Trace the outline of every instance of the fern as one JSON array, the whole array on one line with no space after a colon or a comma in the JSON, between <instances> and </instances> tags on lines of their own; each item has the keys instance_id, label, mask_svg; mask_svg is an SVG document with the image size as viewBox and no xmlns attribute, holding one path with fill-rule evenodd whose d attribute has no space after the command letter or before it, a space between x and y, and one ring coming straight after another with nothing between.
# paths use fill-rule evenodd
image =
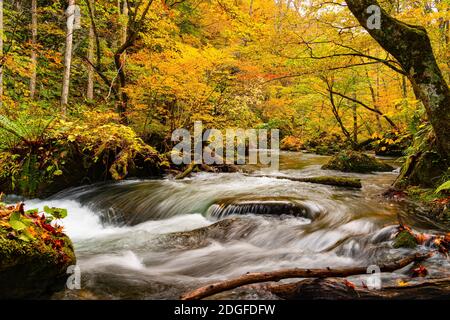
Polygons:
<instances>
[{"instance_id":1,"label":"fern","mask_svg":"<svg viewBox=\"0 0 450 320\"><path fill-rule=\"evenodd\" d=\"M435 191L436 194L441 192L445 190L446 191L450 190L450 180L449 180L445 182L438 187Z\"/></svg>"},{"instance_id":2,"label":"fern","mask_svg":"<svg viewBox=\"0 0 450 320\"><path fill-rule=\"evenodd\" d=\"M48 120L40 119L35 120L23 119L12 120L0 114L0 150L12 149L21 143L30 146L44 140L44 136L53 119Z\"/></svg>"}]
</instances>

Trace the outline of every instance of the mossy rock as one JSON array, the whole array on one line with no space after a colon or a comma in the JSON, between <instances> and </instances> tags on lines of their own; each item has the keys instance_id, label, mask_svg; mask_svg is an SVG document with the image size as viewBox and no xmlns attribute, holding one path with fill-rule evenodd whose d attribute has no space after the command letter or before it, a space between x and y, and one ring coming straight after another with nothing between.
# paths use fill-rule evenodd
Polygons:
<instances>
[{"instance_id":1,"label":"mossy rock","mask_svg":"<svg viewBox=\"0 0 450 320\"><path fill-rule=\"evenodd\" d=\"M76 264L76 258L71 240L63 233L60 227L50 225L47 218L37 212L24 212L23 205L13 206L6 206L0 203L0 299L13 299L46 298L56 291L63 289L69 276L66 272L68 267ZM10 219L15 215L14 221Z\"/></svg>"},{"instance_id":2,"label":"mossy rock","mask_svg":"<svg viewBox=\"0 0 450 320\"><path fill-rule=\"evenodd\" d=\"M414 248L418 245L416 238L409 232L405 230L399 233L396 237L394 241L393 246L395 248Z\"/></svg>"},{"instance_id":3,"label":"mossy rock","mask_svg":"<svg viewBox=\"0 0 450 320\"><path fill-rule=\"evenodd\" d=\"M391 171L395 168L379 160L372 156L363 153L352 151L343 151L338 154L330 159L326 164L322 166L322 169L327 170L335 170L345 172L365 173L376 172L386 172Z\"/></svg>"},{"instance_id":4,"label":"mossy rock","mask_svg":"<svg viewBox=\"0 0 450 320\"><path fill-rule=\"evenodd\" d=\"M77 264L72 244L69 238L65 236L60 240L64 241L64 248L59 251L54 250L51 246L45 244L41 241L26 242L18 239L8 239L6 232L0 232L0 299L21 299L46 297L55 292L64 288L68 275L66 271L69 266Z\"/></svg>"},{"instance_id":5,"label":"mossy rock","mask_svg":"<svg viewBox=\"0 0 450 320\"><path fill-rule=\"evenodd\" d=\"M449 173L449 167L447 161L440 156L437 152L431 151L421 152L409 157L408 158L403 167L395 186L399 188L404 188L410 186L418 186L428 188L436 188L443 176Z\"/></svg>"}]
</instances>

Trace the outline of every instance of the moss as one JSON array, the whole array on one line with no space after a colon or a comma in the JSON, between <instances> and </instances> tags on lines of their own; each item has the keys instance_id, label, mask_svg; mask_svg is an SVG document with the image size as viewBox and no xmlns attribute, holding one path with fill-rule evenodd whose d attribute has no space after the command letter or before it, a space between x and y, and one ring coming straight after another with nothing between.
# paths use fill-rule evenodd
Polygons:
<instances>
[{"instance_id":1,"label":"moss","mask_svg":"<svg viewBox=\"0 0 450 320\"><path fill-rule=\"evenodd\" d=\"M403 167L399 178L396 187L419 186L425 188L429 187L433 188L436 187L443 175L447 173L448 167L446 163L438 153L433 151L426 151L410 156L405 163Z\"/></svg>"},{"instance_id":2,"label":"moss","mask_svg":"<svg viewBox=\"0 0 450 320\"><path fill-rule=\"evenodd\" d=\"M36 224L33 224L34 232L34 238L27 241L22 240L18 238L16 232L10 227L6 226L4 218L0 230L0 299L15 299L47 297L52 293L63 288L69 275L65 274L68 267L76 264L76 258L71 240L65 235L59 232L51 233L47 232ZM2 214L0 207L0 213L5 217L5 210Z\"/></svg>"},{"instance_id":3,"label":"moss","mask_svg":"<svg viewBox=\"0 0 450 320\"><path fill-rule=\"evenodd\" d=\"M322 168L326 170L336 170L346 172L367 173L379 171L382 172L392 171L394 169L390 165L386 164L379 160L374 157L361 153L349 150L348 151L344 151L331 158Z\"/></svg>"},{"instance_id":4,"label":"moss","mask_svg":"<svg viewBox=\"0 0 450 320\"><path fill-rule=\"evenodd\" d=\"M302 178L301 180L305 182L315 183L320 184L336 186L355 188L362 188L361 179L343 177L325 176L319 176L321 177Z\"/></svg>"},{"instance_id":5,"label":"moss","mask_svg":"<svg viewBox=\"0 0 450 320\"><path fill-rule=\"evenodd\" d=\"M418 245L416 238L409 232L405 230L399 233L396 237L394 241L393 246L395 248L414 248Z\"/></svg>"}]
</instances>

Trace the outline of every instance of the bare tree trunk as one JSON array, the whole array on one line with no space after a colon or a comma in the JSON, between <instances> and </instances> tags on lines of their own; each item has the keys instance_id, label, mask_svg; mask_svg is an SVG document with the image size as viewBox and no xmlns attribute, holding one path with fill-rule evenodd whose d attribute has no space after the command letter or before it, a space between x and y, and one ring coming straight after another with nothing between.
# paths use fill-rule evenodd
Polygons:
<instances>
[{"instance_id":1,"label":"bare tree trunk","mask_svg":"<svg viewBox=\"0 0 450 320\"><path fill-rule=\"evenodd\" d=\"M0 58L1 56L0 65L0 108L2 107L3 103L3 65L4 61L3 50L3 27L4 29L3 22L3 0L0 0Z\"/></svg>"},{"instance_id":2,"label":"bare tree trunk","mask_svg":"<svg viewBox=\"0 0 450 320\"><path fill-rule=\"evenodd\" d=\"M122 14L124 21L121 31L121 45L122 45L126 42L127 38L127 24L126 19L127 21L129 12L128 8L128 4L127 0L124 0L123 3ZM120 9L120 1L119 3L119 11Z\"/></svg>"},{"instance_id":3,"label":"bare tree trunk","mask_svg":"<svg viewBox=\"0 0 450 320\"><path fill-rule=\"evenodd\" d=\"M36 90L37 70L37 30L38 26L37 15L37 0L32 0L31 5L31 19L32 17L31 32L32 36L31 41L32 45L31 62L31 67L30 88L29 86L30 94L30 98L34 100Z\"/></svg>"},{"instance_id":4,"label":"bare tree trunk","mask_svg":"<svg viewBox=\"0 0 450 320\"><path fill-rule=\"evenodd\" d=\"M92 64L88 64L88 78L87 91L86 96L88 100L93 100L94 98L94 67ZM94 55L95 45L95 32L94 28L93 21L91 21L89 32L88 56L88 60L94 63L94 59L95 53ZM93 0L89 0L90 4L90 7L93 12L94 15L95 13L95 1Z\"/></svg>"},{"instance_id":5,"label":"bare tree trunk","mask_svg":"<svg viewBox=\"0 0 450 320\"><path fill-rule=\"evenodd\" d=\"M66 12L67 20L67 33L66 38L65 59L63 81L61 99L61 110L63 115L66 115L68 101L70 82L71 65L72 59L73 35L74 28L75 10L75 0L69 0L69 5Z\"/></svg>"},{"instance_id":6,"label":"bare tree trunk","mask_svg":"<svg viewBox=\"0 0 450 320\"><path fill-rule=\"evenodd\" d=\"M429 37L424 27L418 26L410 25L395 19L382 9L377 0L346 0L348 7L359 22L376 41L388 52L394 56L401 65L412 85L415 95L424 105L427 112L428 118L433 128L436 138L440 154L450 162L450 114L450 92L447 84L436 62ZM371 6L376 6L380 8L381 28L368 28L368 21L373 12L366 10Z\"/></svg>"},{"instance_id":7,"label":"bare tree trunk","mask_svg":"<svg viewBox=\"0 0 450 320\"><path fill-rule=\"evenodd\" d=\"M374 109L378 109L378 101L377 96L374 89L370 79L369 74L366 69L367 82L368 82L370 93L371 91L372 102L374 106ZM383 129L380 116L381 115L377 114L376 115L377 126L378 132L382 132ZM377 86L378 84L378 67L377 69Z\"/></svg>"},{"instance_id":8,"label":"bare tree trunk","mask_svg":"<svg viewBox=\"0 0 450 320\"><path fill-rule=\"evenodd\" d=\"M357 145L358 143L358 127L357 110L357 106L356 102L353 102L352 106L353 118L353 139L355 144ZM353 96L353 97L356 101L356 94L354 91Z\"/></svg>"},{"instance_id":9,"label":"bare tree trunk","mask_svg":"<svg viewBox=\"0 0 450 320\"><path fill-rule=\"evenodd\" d=\"M144 8L140 17L138 18L139 6L134 8L128 15L128 20L126 30L126 36L122 45L118 48L114 54L114 61L119 80L119 90L116 91L120 93L121 100L118 104L117 109L122 122L129 122L126 116L126 112L128 108L128 104L129 96L124 89L127 83L124 68L124 55L128 48L132 47L139 36L139 33L145 22L145 19L154 0L149 0L144 4L142 5ZM128 11L131 8L126 5Z\"/></svg>"}]
</instances>

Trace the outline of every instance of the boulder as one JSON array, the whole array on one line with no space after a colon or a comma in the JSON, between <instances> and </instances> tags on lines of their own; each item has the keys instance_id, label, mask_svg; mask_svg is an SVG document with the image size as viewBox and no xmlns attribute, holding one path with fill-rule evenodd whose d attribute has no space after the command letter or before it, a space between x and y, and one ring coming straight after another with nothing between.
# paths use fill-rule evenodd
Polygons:
<instances>
[{"instance_id":1,"label":"boulder","mask_svg":"<svg viewBox=\"0 0 450 320\"><path fill-rule=\"evenodd\" d=\"M53 293L64 288L69 274L66 273L69 266L77 264L71 240L57 228L53 228L51 224L47 224L42 217L37 215L33 217L21 212L22 217L21 221L12 222L8 216L9 212L3 206L0 210L0 299L26 299L47 298ZM30 223L28 227L22 227L21 223Z\"/></svg>"},{"instance_id":2,"label":"boulder","mask_svg":"<svg viewBox=\"0 0 450 320\"><path fill-rule=\"evenodd\" d=\"M354 151L348 150L347 151L343 151L336 155L331 158L326 164L322 166L322 169L327 170L335 170L345 172L365 173L378 172L386 172L394 170L393 167L379 160L372 156L362 153Z\"/></svg>"}]
</instances>

